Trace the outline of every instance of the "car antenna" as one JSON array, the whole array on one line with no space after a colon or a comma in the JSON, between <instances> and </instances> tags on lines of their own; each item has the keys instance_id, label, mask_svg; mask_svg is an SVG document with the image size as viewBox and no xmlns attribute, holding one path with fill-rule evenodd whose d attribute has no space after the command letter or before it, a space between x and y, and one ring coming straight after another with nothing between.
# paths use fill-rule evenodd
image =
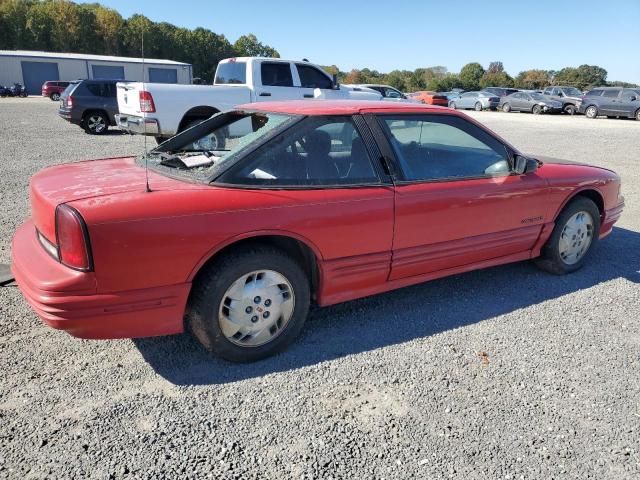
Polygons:
<instances>
[{"instance_id":1,"label":"car antenna","mask_svg":"<svg viewBox=\"0 0 640 480\"><path fill-rule=\"evenodd\" d=\"M145 181L146 192L152 192L149 185L148 166L147 138L146 129L146 120L143 116L142 120L143 124L144 150ZM145 66L144 43L144 25L143 23L141 33L141 46L142 68L142 91L145 91Z\"/></svg>"}]
</instances>

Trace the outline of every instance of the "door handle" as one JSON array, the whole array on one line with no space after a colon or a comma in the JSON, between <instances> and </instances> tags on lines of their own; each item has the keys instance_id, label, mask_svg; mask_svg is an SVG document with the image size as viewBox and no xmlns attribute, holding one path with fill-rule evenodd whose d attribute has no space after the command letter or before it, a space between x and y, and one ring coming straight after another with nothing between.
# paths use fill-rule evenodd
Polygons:
<instances>
[{"instance_id":1,"label":"door handle","mask_svg":"<svg viewBox=\"0 0 640 480\"><path fill-rule=\"evenodd\" d=\"M312 94L304 94L303 97L306 98L314 98L314 95Z\"/></svg>"},{"instance_id":2,"label":"door handle","mask_svg":"<svg viewBox=\"0 0 640 480\"><path fill-rule=\"evenodd\" d=\"M271 93L269 92L262 92L258 95L262 97L267 97L271 96Z\"/></svg>"}]
</instances>

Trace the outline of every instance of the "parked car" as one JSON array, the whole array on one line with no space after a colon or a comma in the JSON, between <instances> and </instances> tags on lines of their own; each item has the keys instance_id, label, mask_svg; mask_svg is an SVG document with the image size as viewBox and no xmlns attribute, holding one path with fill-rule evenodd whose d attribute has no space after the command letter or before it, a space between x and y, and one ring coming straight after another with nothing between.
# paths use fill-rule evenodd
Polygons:
<instances>
[{"instance_id":1,"label":"parked car","mask_svg":"<svg viewBox=\"0 0 640 480\"><path fill-rule=\"evenodd\" d=\"M579 108L579 113L584 113L587 117L592 119L600 116L634 118L640 121L640 88L600 87L590 91L582 98L582 102Z\"/></svg>"},{"instance_id":2,"label":"parked car","mask_svg":"<svg viewBox=\"0 0 640 480\"><path fill-rule=\"evenodd\" d=\"M581 91L574 87L564 86L551 86L543 89L543 94L554 100L562 102L562 112L572 115L578 112L583 95Z\"/></svg>"},{"instance_id":3,"label":"parked car","mask_svg":"<svg viewBox=\"0 0 640 480\"><path fill-rule=\"evenodd\" d=\"M123 81L115 80L82 80L70 84L61 95L61 102L57 114L64 119L84 129L87 133L97 135L107 133L108 127L116 125L115 116L118 112L118 107L116 93L116 84Z\"/></svg>"},{"instance_id":4,"label":"parked car","mask_svg":"<svg viewBox=\"0 0 640 480\"><path fill-rule=\"evenodd\" d=\"M496 87L487 87L482 89L482 91L489 92L494 95L499 97L503 97L519 91L519 89L512 88Z\"/></svg>"},{"instance_id":5,"label":"parked car","mask_svg":"<svg viewBox=\"0 0 640 480\"><path fill-rule=\"evenodd\" d=\"M480 111L489 109L494 110L499 106L500 98L489 92L479 91L472 91L463 93L449 102L449 106L454 109L473 109L477 111Z\"/></svg>"},{"instance_id":6,"label":"parked car","mask_svg":"<svg viewBox=\"0 0 640 480\"><path fill-rule=\"evenodd\" d=\"M9 96L9 88L3 85L0 85L0 97L5 97Z\"/></svg>"},{"instance_id":7,"label":"parked car","mask_svg":"<svg viewBox=\"0 0 640 480\"><path fill-rule=\"evenodd\" d=\"M455 90L444 92L437 92L438 95L441 95L446 96L449 101L459 97L465 91L457 89L453 89Z\"/></svg>"},{"instance_id":8,"label":"parked car","mask_svg":"<svg viewBox=\"0 0 640 480\"><path fill-rule=\"evenodd\" d=\"M507 113L512 111L521 112L530 112L534 114L549 113L561 113L563 107L562 102L552 99L548 96L539 93L517 92L501 98L498 108Z\"/></svg>"},{"instance_id":9,"label":"parked car","mask_svg":"<svg viewBox=\"0 0 640 480\"><path fill-rule=\"evenodd\" d=\"M381 94L384 100L399 101L414 101L419 103L423 103L420 100L414 99L408 95L403 93L395 88L391 86L387 85L373 84L359 84L351 86L358 87L367 88L375 91Z\"/></svg>"},{"instance_id":10,"label":"parked car","mask_svg":"<svg viewBox=\"0 0 640 480\"><path fill-rule=\"evenodd\" d=\"M68 86L72 82L66 81L47 81L42 85L42 89L41 93L43 97L49 97L53 101L59 101L62 93Z\"/></svg>"},{"instance_id":11,"label":"parked car","mask_svg":"<svg viewBox=\"0 0 640 480\"><path fill-rule=\"evenodd\" d=\"M214 114L244 103L279 100L301 100L305 98L330 99L362 99L377 100L381 98L380 93L368 88L340 84L320 67L305 61L293 61L273 58L251 57L239 57L222 60L217 67L213 86L199 85L187 85L135 82L118 85L118 102L119 114L117 118L119 128L133 134L153 135L160 142L208 118Z\"/></svg>"},{"instance_id":12,"label":"parked car","mask_svg":"<svg viewBox=\"0 0 640 480\"><path fill-rule=\"evenodd\" d=\"M311 101L253 103L215 116L165 142L143 158L115 158L54 166L35 174L30 183L32 217L16 231L12 244L12 270L21 292L46 324L81 338L105 339L175 334L187 329L210 351L231 361L255 361L284 349L301 332L311 303L326 306L470 270L529 259L556 275L572 272L584 265L597 241L610 233L624 206L618 175L607 169L526 156L479 123L456 111L417 104L385 102ZM246 134L235 138L230 132L243 129Z\"/></svg>"},{"instance_id":13,"label":"parked car","mask_svg":"<svg viewBox=\"0 0 640 480\"><path fill-rule=\"evenodd\" d=\"M2 96L16 97L20 97L27 98L28 94L25 87L21 83L17 82L8 87L3 87Z\"/></svg>"},{"instance_id":14,"label":"parked car","mask_svg":"<svg viewBox=\"0 0 640 480\"><path fill-rule=\"evenodd\" d=\"M432 91L419 91L406 95L410 98L429 105L448 106L448 98L446 95L437 93Z\"/></svg>"}]
</instances>

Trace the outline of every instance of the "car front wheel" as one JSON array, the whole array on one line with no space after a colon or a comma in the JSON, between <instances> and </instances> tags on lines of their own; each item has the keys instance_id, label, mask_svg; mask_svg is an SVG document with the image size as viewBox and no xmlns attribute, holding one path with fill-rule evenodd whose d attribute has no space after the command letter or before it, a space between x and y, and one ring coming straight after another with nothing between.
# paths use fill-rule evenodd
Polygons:
<instances>
[{"instance_id":1,"label":"car front wheel","mask_svg":"<svg viewBox=\"0 0 640 480\"><path fill-rule=\"evenodd\" d=\"M576 108L574 105L570 104L569 104L564 107L564 113L568 114L569 115L574 115L576 112Z\"/></svg>"},{"instance_id":2,"label":"car front wheel","mask_svg":"<svg viewBox=\"0 0 640 480\"><path fill-rule=\"evenodd\" d=\"M476 102L474 106L475 111L482 111L483 109L483 107L481 103L480 102Z\"/></svg>"},{"instance_id":3,"label":"car front wheel","mask_svg":"<svg viewBox=\"0 0 640 480\"><path fill-rule=\"evenodd\" d=\"M638 109L635 113L635 119L638 121L640 121L640 109Z\"/></svg>"},{"instance_id":4,"label":"car front wheel","mask_svg":"<svg viewBox=\"0 0 640 480\"><path fill-rule=\"evenodd\" d=\"M588 255L598 240L600 229L600 214L598 208L593 201L586 197L578 196L572 200L558 216L553 232L535 262L540 268L551 273L561 275L575 271L582 267Z\"/></svg>"},{"instance_id":5,"label":"car front wheel","mask_svg":"<svg viewBox=\"0 0 640 480\"><path fill-rule=\"evenodd\" d=\"M534 105L532 109L532 113L536 115L538 115L542 113L542 107L539 105Z\"/></svg>"},{"instance_id":6,"label":"car front wheel","mask_svg":"<svg viewBox=\"0 0 640 480\"><path fill-rule=\"evenodd\" d=\"M587 108L585 112L585 115L587 118L594 119L598 116L598 108L592 105Z\"/></svg>"},{"instance_id":7,"label":"car front wheel","mask_svg":"<svg viewBox=\"0 0 640 480\"><path fill-rule=\"evenodd\" d=\"M302 267L293 259L281 250L266 245L255 245L239 249L214 261L199 274L194 284L186 317L188 328L204 347L215 355L234 362L247 362L259 360L272 355L284 349L298 336L304 325L309 308L310 298L309 281Z\"/></svg>"},{"instance_id":8,"label":"car front wheel","mask_svg":"<svg viewBox=\"0 0 640 480\"><path fill-rule=\"evenodd\" d=\"M455 110L456 109L457 109L456 103L455 102L451 102L449 105L449 107Z\"/></svg>"},{"instance_id":9,"label":"car front wheel","mask_svg":"<svg viewBox=\"0 0 640 480\"><path fill-rule=\"evenodd\" d=\"M505 103L504 105L503 103L502 109L505 113L509 113L511 111L511 107L509 103Z\"/></svg>"}]
</instances>

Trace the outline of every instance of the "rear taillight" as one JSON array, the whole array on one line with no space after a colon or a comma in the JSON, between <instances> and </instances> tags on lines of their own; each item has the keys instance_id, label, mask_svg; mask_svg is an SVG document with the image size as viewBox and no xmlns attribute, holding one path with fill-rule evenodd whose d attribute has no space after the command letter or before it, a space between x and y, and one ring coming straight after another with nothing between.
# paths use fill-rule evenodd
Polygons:
<instances>
[{"instance_id":1,"label":"rear taillight","mask_svg":"<svg viewBox=\"0 0 640 480\"><path fill-rule=\"evenodd\" d=\"M140 111L146 113L152 113L156 112L154 103L153 98L150 92L146 91L139 91L139 95Z\"/></svg>"},{"instance_id":2,"label":"rear taillight","mask_svg":"<svg viewBox=\"0 0 640 480\"><path fill-rule=\"evenodd\" d=\"M59 254L59 259L62 264L74 269L84 271L89 271L93 268L87 227L79 212L73 208L67 205L59 205L56 209L55 218L57 243Z\"/></svg>"},{"instance_id":3,"label":"rear taillight","mask_svg":"<svg viewBox=\"0 0 640 480\"><path fill-rule=\"evenodd\" d=\"M66 106L70 108L73 106L73 97L70 95L69 95L66 100Z\"/></svg>"}]
</instances>

